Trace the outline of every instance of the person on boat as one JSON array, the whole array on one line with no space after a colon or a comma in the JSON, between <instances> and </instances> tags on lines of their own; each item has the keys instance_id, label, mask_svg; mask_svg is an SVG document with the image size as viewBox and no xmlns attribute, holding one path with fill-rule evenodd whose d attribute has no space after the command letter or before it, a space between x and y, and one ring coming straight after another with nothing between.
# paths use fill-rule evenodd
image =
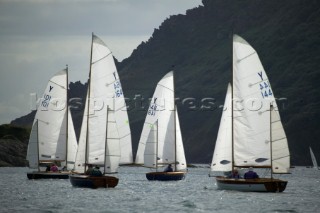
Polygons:
<instances>
[{"instance_id":1,"label":"person on boat","mask_svg":"<svg viewBox=\"0 0 320 213\"><path fill-rule=\"evenodd\" d=\"M50 171L54 172L58 172L59 169L58 168L55 164L52 164L51 168L50 166Z\"/></svg>"},{"instance_id":2,"label":"person on boat","mask_svg":"<svg viewBox=\"0 0 320 213\"><path fill-rule=\"evenodd\" d=\"M102 176L102 172L100 170L98 166L95 166L95 169L94 167L90 175L93 176L99 176L97 177Z\"/></svg>"},{"instance_id":3,"label":"person on boat","mask_svg":"<svg viewBox=\"0 0 320 213\"><path fill-rule=\"evenodd\" d=\"M51 169L50 165L47 165L46 168L46 172L49 172Z\"/></svg>"},{"instance_id":4,"label":"person on boat","mask_svg":"<svg viewBox=\"0 0 320 213\"><path fill-rule=\"evenodd\" d=\"M93 171L93 167L92 164L88 164L88 168L86 172L84 173L87 175L91 175L92 171Z\"/></svg>"},{"instance_id":5,"label":"person on boat","mask_svg":"<svg viewBox=\"0 0 320 213\"><path fill-rule=\"evenodd\" d=\"M63 171L67 171L67 167L65 166L60 170Z\"/></svg>"},{"instance_id":6,"label":"person on boat","mask_svg":"<svg viewBox=\"0 0 320 213\"><path fill-rule=\"evenodd\" d=\"M250 167L248 172L245 173L244 176L245 179L252 179L259 178L259 177L256 172L254 172L252 167Z\"/></svg>"},{"instance_id":7,"label":"person on boat","mask_svg":"<svg viewBox=\"0 0 320 213\"><path fill-rule=\"evenodd\" d=\"M235 169L232 174L231 177L232 178L239 179L240 177L239 172L238 174L238 170Z\"/></svg>"},{"instance_id":8,"label":"person on boat","mask_svg":"<svg viewBox=\"0 0 320 213\"><path fill-rule=\"evenodd\" d=\"M170 163L164 170L164 172L173 172L172 166Z\"/></svg>"}]
</instances>

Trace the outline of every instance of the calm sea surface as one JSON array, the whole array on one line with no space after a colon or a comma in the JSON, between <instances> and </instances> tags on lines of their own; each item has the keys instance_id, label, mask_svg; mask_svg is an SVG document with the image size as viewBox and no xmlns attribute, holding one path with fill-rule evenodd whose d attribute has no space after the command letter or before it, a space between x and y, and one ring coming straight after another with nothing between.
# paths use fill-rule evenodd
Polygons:
<instances>
[{"instance_id":1,"label":"calm sea surface","mask_svg":"<svg viewBox=\"0 0 320 213\"><path fill-rule=\"evenodd\" d=\"M281 178L289 181L286 190L282 193L259 193L228 191L221 191L216 189L215 181L213 177L208 177L208 168L190 168L185 181L169 182L148 181L145 177L145 173L150 171L149 169L140 167L121 167L118 176L120 180L118 186L112 189L94 189L75 188L71 186L69 180L28 180L26 174L29 168L0 168L0 212L257 212L320 212L320 170L315 170L302 167L297 167L291 170L292 175L282 175Z\"/></svg>"}]
</instances>

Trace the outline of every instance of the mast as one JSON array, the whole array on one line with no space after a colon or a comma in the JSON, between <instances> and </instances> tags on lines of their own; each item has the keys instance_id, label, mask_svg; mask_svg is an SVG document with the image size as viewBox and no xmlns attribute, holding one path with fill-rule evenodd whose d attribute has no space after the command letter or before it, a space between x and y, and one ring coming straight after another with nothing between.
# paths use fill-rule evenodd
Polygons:
<instances>
[{"instance_id":1,"label":"mast","mask_svg":"<svg viewBox=\"0 0 320 213\"><path fill-rule=\"evenodd\" d=\"M158 170L158 161L157 163L158 159L158 120L157 118L156 125L157 130L156 133L156 173Z\"/></svg>"},{"instance_id":2,"label":"mast","mask_svg":"<svg viewBox=\"0 0 320 213\"><path fill-rule=\"evenodd\" d=\"M88 151L89 129L89 115L90 109L89 111L90 105L90 96L91 80L91 76L92 60L93 43L93 38L94 34L92 32L91 52L90 57L90 63L88 85L88 93L87 97L88 99L87 116L87 123L86 138L85 155L85 169L84 173L86 170L86 168L88 160Z\"/></svg>"},{"instance_id":3,"label":"mast","mask_svg":"<svg viewBox=\"0 0 320 213\"><path fill-rule=\"evenodd\" d=\"M270 152L271 168L271 179L273 179L273 163L272 156L273 158L272 153L272 114L273 106L271 102L270 104Z\"/></svg>"},{"instance_id":4,"label":"mast","mask_svg":"<svg viewBox=\"0 0 320 213\"><path fill-rule=\"evenodd\" d=\"M231 154L232 160L231 164L232 170L232 175L234 171L234 119L233 121L234 117L234 103L233 105L234 94L233 89L234 91L234 85L233 80L234 82L233 71L233 65L234 67L233 60L233 47L234 49L233 40L233 29L232 27L231 41L232 45L231 52L231 65L232 63L231 70L231 104L231 141L232 139L231 146L232 144L231 149L232 153Z\"/></svg>"},{"instance_id":5,"label":"mast","mask_svg":"<svg viewBox=\"0 0 320 213\"><path fill-rule=\"evenodd\" d=\"M109 108L107 105L106 120L106 133L105 142L105 146L104 161L104 174L106 174L106 159L107 147L108 131L108 118Z\"/></svg>"},{"instance_id":6,"label":"mast","mask_svg":"<svg viewBox=\"0 0 320 213\"><path fill-rule=\"evenodd\" d=\"M37 153L38 161L38 170L40 173L40 162L39 153L40 155L39 150L39 121L37 118L37 143L38 141L37 146L37 151L38 155Z\"/></svg>"},{"instance_id":7,"label":"mast","mask_svg":"<svg viewBox=\"0 0 320 213\"><path fill-rule=\"evenodd\" d=\"M174 163L175 167L174 171L176 171L176 164L177 160L176 158L177 154L176 151L177 153L176 140L177 142L176 135L176 111L175 96L175 90L174 71L172 71L173 73L173 96L174 112Z\"/></svg>"},{"instance_id":8,"label":"mast","mask_svg":"<svg viewBox=\"0 0 320 213\"><path fill-rule=\"evenodd\" d=\"M66 65L66 165L64 166L69 167L67 166L68 162L68 133L69 127L68 122L69 122L68 120L69 114L68 97L68 65Z\"/></svg>"}]
</instances>

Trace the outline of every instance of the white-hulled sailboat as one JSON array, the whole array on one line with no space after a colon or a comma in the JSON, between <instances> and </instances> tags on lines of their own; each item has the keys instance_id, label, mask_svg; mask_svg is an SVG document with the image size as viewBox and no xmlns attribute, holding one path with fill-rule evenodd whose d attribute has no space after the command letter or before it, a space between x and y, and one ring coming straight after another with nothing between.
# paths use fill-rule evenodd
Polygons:
<instances>
[{"instance_id":1,"label":"white-hulled sailboat","mask_svg":"<svg viewBox=\"0 0 320 213\"><path fill-rule=\"evenodd\" d=\"M29 179L42 179L46 178L57 179L68 179L70 171L74 168L75 156L77 148L77 143L74 128L70 111L67 100L68 76L68 68L59 72L50 79L37 109L30 136L27 154L27 159L29 162L29 168L34 169L38 170L26 174ZM39 168L44 165L56 164L59 163L67 168L67 171L59 171L55 172L49 171L43 171Z\"/></svg>"},{"instance_id":2,"label":"white-hulled sailboat","mask_svg":"<svg viewBox=\"0 0 320 213\"><path fill-rule=\"evenodd\" d=\"M135 162L138 164L142 164L146 167L157 170L154 172L150 172L146 174L147 180L158 180L162 181L179 180L186 178L185 177L187 167L181 133L178 115L174 100L175 100L174 91L174 80L173 71L171 71L160 80L153 95L145 121L139 143ZM158 169L170 164L173 165L173 172L160 172Z\"/></svg>"},{"instance_id":3,"label":"white-hulled sailboat","mask_svg":"<svg viewBox=\"0 0 320 213\"><path fill-rule=\"evenodd\" d=\"M218 189L246 191L269 192L281 192L285 190L288 181L273 178L273 174L285 174L289 173L290 163L290 155L287 140L280 118L275 99L269 81L257 54L255 50L243 39L236 35L233 38L233 72L232 85L229 86L225 102L225 106L227 110L223 112L211 167L211 171L229 171L233 172L236 168L267 168L271 169L271 176L267 178L246 179L218 176L216 179Z\"/></svg>"},{"instance_id":4,"label":"white-hulled sailboat","mask_svg":"<svg viewBox=\"0 0 320 213\"><path fill-rule=\"evenodd\" d=\"M75 171L81 174L75 174L70 176L70 180L73 186L94 188L101 187L109 188L115 187L118 183L118 178L109 174L117 173L118 168L121 163L125 164L132 163L132 159L131 136L127 113L126 106L119 78L112 54L104 42L96 36L92 34L92 39L89 80L88 89L79 142L79 146L76 158ZM97 177L85 174L89 165L102 166L103 170L103 176Z\"/></svg>"}]
</instances>

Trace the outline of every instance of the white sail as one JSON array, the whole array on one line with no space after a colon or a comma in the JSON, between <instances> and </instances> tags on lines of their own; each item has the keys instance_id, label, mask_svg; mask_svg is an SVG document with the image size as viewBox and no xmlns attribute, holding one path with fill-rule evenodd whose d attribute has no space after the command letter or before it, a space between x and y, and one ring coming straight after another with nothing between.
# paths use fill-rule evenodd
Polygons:
<instances>
[{"instance_id":1,"label":"white sail","mask_svg":"<svg viewBox=\"0 0 320 213\"><path fill-rule=\"evenodd\" d=\"M78 146L75 133L73 122L70 109L68 109L68 130L68 140L67 157L67 168L68 170L72 170L74 168L76 155L77 150Z\"/></svg>"},{"instance_id":2,"label":"white sail","mask_svg":"<svg viewBox=\"0 0 320 213\"><path fill-rule=\"evenodd\" d=\"M27 154L27 159L29 162L29 168L36 169L38 168L39 164L38 159L39 161L38 148L38 122L36 119L35 122L33 124L32 129L30 135L28 147Z\"/></svg>"},{"instance_id":3,"label":"white sail","mask_svg":"<svg viewBox=\"0 0 320 213\"><path fill-rule=\"evenodd\" d=\"M272 153L272 169L273 173L289 173L290 165L290 155L288 147L287 138L282 125L279 113L273 106L270 108L271 112L271 131Z\"/></svg>"},{"instance_id":4,"label":"white sail","mask_svg":"<svg viewBox=\"0 0 320 213\"><path fill-rule=\"evenodd\" d=\"M168 123L173 109L174 109L174 105L173 98L174 100L173 81L173 72L170 72L164 76L158 83L149 107L140 139L138 147L137 155L136 156L135 163L140 164L144 164L144 153L146 144L149 136L150 130L150 125L153 125L158 119L158 125L159 131L164 133L159 134L158 141L159 153L162 153L163 148L162 144L165 139L166 135L166 131L168 127ZM162 157L160 161L162 163Z\"/></svg>"},{"instance_id":5,"label":"white sail","mask_svg":"<svg viewBox=\"0 0 320 213\"><path fill-rule=\"evenodd\" d=\"M234 158L235 166L242 166L267 167L271 166L270 141L270 125L266 125L270 122L269 108L271 103L277 108L271 85L255 50L243 39L235 34L233 41L233 92L234 102L233 106L234 144ZM281 164L286 164L289 158L287 140L280 140L273 143L273 151L278 150L272 155L274 158L273 164L275 170L280 171L286 170L287 164L282 168ZM281 122L280 121L282 134L285 136ZM279 148L284 148L280 152Z\"/></svg>"},{"instance_id":6,"label":"white sail","mask_svg":"<svg viewBox=\"0 0 320 213\"><path fill-rule=\"evenodd\" d=\"M117 127L116 118L117 114L113 111L112 110L108 110L107 123L107 129L106 146L105 159L106 157L105 166L105 173L116 173L120 162L120 141L119 132Z\"/></svg>"},{"instance_id":7,"label":"white sail","mask_svg":"<svg viewBox=\"0 0 320 213\"><path fill-rule=\"evenodd\" d=\"M157 162L158 144L158 122L149 125L150 130L148 138L146 144L144 154L144 166L147 167L153 168L157 168Z\"/></svg>"},{"instance_id":8,"label":"white sail","mask_svg":"<svg viewBox=\"0 0 320 213\"><path fill-rule=\"evenodd\" d=\"M126 107L119 78L111 52L102 40L93 34L91 70L83 120L80 134L79 145L76 161L75 170L79 172L84 172L84 166L85 162L88 164L101 165L107 162L109 167L105 172L113 172L117 170L119 163L120 153L121 155L120 163L132 163L132 157L131 136ZM110 144L119 143L115 146L111 145L105 149L105 143ZM106 119L112 119L112 126ZM106 154L109 158L105 160ZM108 115L108 108L111 111ZM111 134L110 138L107 134ZM110 157L116 155L118 157Z\"/></svg>"},{"instance_id":9,"label":"white sail","mask_svg":"<svg viewBox=\"0 0 320 213\"><path fill-rule=\"evenodd\" d=\"M177 110L175 111L176 121L176 171L186 170L187 169L187 165L185 155L183 143L182 136L181 132L179 119Z\"/></svg>"},{"instance_id":10,"label":"white sail","mask_svg":"<svg viewBox=\"0 0 320 213\"><path fill-rule=\"evenodd\" d=\"M176 166L175 170L181 170L186 169L186 162L183 145L178 115L174 105L174 97L173 72L170 72L162 78L158 83L152 99L149 108L140 140L136 159L136 163L144 163L144 166L156 168L158 165L169 164L177 165Z\"/></svg>"},{"instance_id":11,"label":"white sail","mask_svg":"<svg viewBox=\"0 0 320 213\"><path fill-rule=\"evenodd\" d=\"M221 119L218 133L214 151L213 156L212 162L210 167L211 171L231 171L232 169L232 111L231 107L232 96L231 92L232 92L231 84L228 84L228 87L224 105Z\"/></svg>"},{"instance_id":12,"label":"white sail","mask_svg":"<svg viewBox=\"0 0 320 213\"><path fill-rule=\"evenodd\" d=\"M86 98L84 111L83 116L82 123L81 127L79 140L78 147L76 155L76 159L74 169L74 171L81 173L84 173L85 168L86 148L87 127L88 109L88 94L87 92Z\"/></svg>"},{"instance_id":13,"label":"white sail","mask_svg":"<svg viewBox=\"0 0 320 213\"><path fill-rule=\"evenodd\" d=\"M62 70L52 77L49 81L46 88L44 93L40 101L34 121L33 128L35 127L35 123L38 122L37 128L38 134L37 141L38 145L39 161L64 161L66 154L66 137L64 127L65 129L66 124L64 124L65 120L66 108L67 78L67 74L66 70ZM31 146L28 150L27 159L30 159L29 155L34 155L35 151L30 149L36 147L32 143L34 140L34 134L31 134L30 140L31 142Z\"/></svg>"},{"instance_id":14,"label":"white sail","mask_svg":"<svg viewBox=\"0 0 320 213\"><path fill-rule=\"evenodd\" d=\"M314 169L318 169L318 165L314 154L311 148L312 147L309 147L310 151L311 159L312 159L313 167Z\"/></svg>"}]
</instances>

